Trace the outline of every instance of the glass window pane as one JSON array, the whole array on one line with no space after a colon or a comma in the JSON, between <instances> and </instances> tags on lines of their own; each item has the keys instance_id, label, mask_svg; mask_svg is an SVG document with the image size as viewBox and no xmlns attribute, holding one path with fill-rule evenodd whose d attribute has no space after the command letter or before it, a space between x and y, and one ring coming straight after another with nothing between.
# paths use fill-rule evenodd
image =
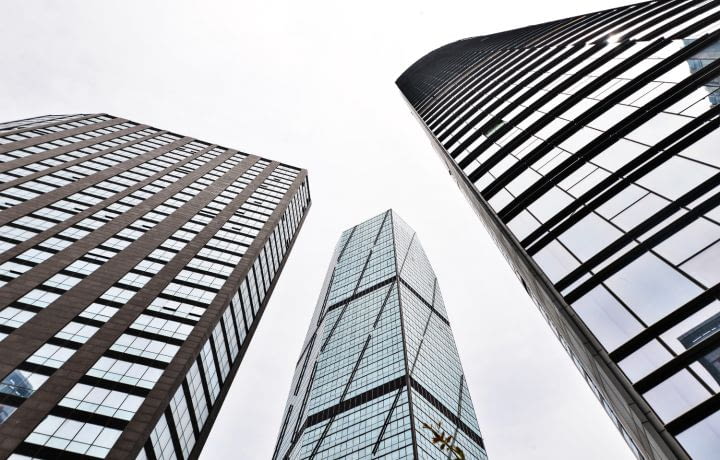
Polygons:
<instances>
[{"instance_id":1,"label":"glass window pane","mask_svg":"<svg viewBox=\"0 0 720 460\"><path fill-rule=\"evenodd\" d=\"M702 292L701 288L694 284L675 269L651 253L646 253L635 260L606 280L606 285L622 300L643 320L649 325L665 316Z\"/></svg>"},{"instance_id":2,"label":"glass window pane","mask_svg":"<svg viewBox=\"0 0 720 460\"><path fill-rule=\"evenodd\" d=\"M597 338L610 352L643 330L644 328L603 286L599 286L572 304L573 308Z\"/></svg>"}]
</instances>

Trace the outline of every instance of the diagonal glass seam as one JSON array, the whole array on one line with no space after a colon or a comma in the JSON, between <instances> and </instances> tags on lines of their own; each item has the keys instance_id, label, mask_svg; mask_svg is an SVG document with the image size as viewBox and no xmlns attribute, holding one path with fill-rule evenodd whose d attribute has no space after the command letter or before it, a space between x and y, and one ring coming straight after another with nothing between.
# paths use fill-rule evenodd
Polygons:
<instances>
[{"instance_id":1,"label":"diagonal glass seam","mask_svg":"<svg viewBox=\"0 0 720 460\"><path fill-rule=\"evenodd\" d=\"M291 442L291 446L288 450L288 455L290 451L291 452L306 427L307 423L301 425L303 417L302 417L306 409L308 400L309 399L310 391L307 391L304 397L298 413L298 417L293 431L293 436ZM315 362L311 375L308 381L308 389L312 386L317 367L317 362Z\"/></svg>"},{"instance_id":2,"label":"diagonal glass seam","mask_svg":"<svg viewBox=\"0 0 720 460\"><path fill-rule=\"evenodd\" d=\"M478 443L484 450L484 445L481 435L470 428L467 424L435 397L425 388L421 384L411 377L410 378L410 382L412 389L418 392L421 396L444 416L448 418L453 424L457 425L460 430L472 440Z\"/></svg>"},{"instance_id":3,"label":"diagonal glass seam","mask_svg":"<svg viewBox=\"0 0 720 460\"><path fill-rule=\"evenodd\" d=\"M429 327L430 322L433 317L432 310L428 315L420 340L418 344L417 350L411 366L408 372L412 375L423 345L425 341L425 336Z\"/></svg>"},{"instance_id":4,"label":"diagonal glass seam","mask_svg":"<svg viewBox=\"0 0 720 460\"><path fill-rule=\"evenodd\" d=\"M392 276L387 278L352 295L351 296L328 307L327 306L326 312L329 312L346 304L358 299L380 288L396 281L397 276Z\"/></svg>"},{"instance_id":5,"label":"diagonal glass seam","mask_svg":"<svg viewBox=\"0 0 720 460\"><path fill-rule=\"evenodd\" d=\"M401 278L399 278L401 284L411 292L417 299L421 301L421 303L430 309L434 313L444 322L449 326L449 320L442 315L434 306L429 303L411 286L406 281Z\"/></svg>"},{"instance_id":6,"label":"diagonal glass seam","mask_svg":"<svg viewBox=\"0 0 720 460\"><path fill-rule=\"evenodd\" d=\"M399 277L402 272L404 268L407 258L409 255L415 240L416 232L412 234L412 237L404 256L399 270L398 271L398 275Z\"/></svg>"},{"instance_id":7,"label":"diagonal glass seam","mask_svg":"<svg viewBox=\"0 0 720 460\"><path fill-rule=\"evenodd\" d=\"M338 256L335 262L330 280L329 280L323 301L323 309L325 309L330 293L330 288L333 284L337 268L343 255L351 240L358 226L353 227ZM320 315L318 315L318 320L316 324L319 327L323 320L325 315L325 311L322 311Z\"/></svg>"},{"instance_id":8,"label":"diagonal glass seam","mask_svg":"<svg viewBox=\"0 0 720 460\"><path fill-rule=\"evenodd\" d=\"M364 264L352 293L349 297L333 305L334 306L342 302L347 301L355 296L360 285L363 277L373 253L374 247L378 240L386 221L387 213L386 213L376 235L372 246L369 251ZM327 314L330 310L326 305L327 299L331 290L329 286L332 286L332 279L329 285L324 302L324 311L320 317L318 325L322 322ZM330 337L329 335L320 351L323 351ZM333 269L333 279L335 274L335 269ZM339 264L340 257L335 265ZM335 328L333 325L333 332ZM353 231L357 226L353 228ZM344 313L345 308L343 310Z\"/></svg>"},{"instance_id":9,"label":"diagonal glass seam","mask_svg":"<svg viewBox=\"0 0 720 460\"><path fill-rule=\"evenodd\" d=\"M323 352L333 335L336 328L344 314L353 297L355 297L358 289L362 281L363 277L373 253L374 247L378 240L386 221L388 213L386 212L374 240L373 245L369 251L364 264L352 293L348 299L344 299L343 302L346 302L342 310L334 324L330 332L323 343L320 352ZM326 308L322 318L323 321L330 309ZM331 292L329 288L327 292Z\"/></svg>"},{"instance_id":10,"label":"diagonal glass seam","mask_svg":"<svg viewBox=\"0 0 720 460\"><path fill-rule=\"evenodd\" d=\"M376 454L384 435L388 425L391 419L398 402L400 396L402 393L403 389L401 386L398 390L389 410L381 429L377 439L374 445L372 450L372 454L374 455Z\"/></svg>"},{"instance_id":11,"label":"diagonal glass seam","mask_svg":"<svg viewBox=\"0 0 720 460\"><path fill-rule=\"evenodd\" d=\"M376 329L382 315L384 311L386 305L393 291L392 285L386 294L384 301L380 308L377 316L373 324L373 330ZM396 277L393 277L393 282L395 278Z\"/></svg>"},{"instance_id":12,"label":"diagonal glass seam","mask_svg":"<svg viewBox=\"0 0 720 460\"><path fill-rule=\"evenodd\" d=\"M342 403L350 387L366 351L372 337L372 332L367 337L363 347L360 353L346 384L338 404ZM326 437L334 421L335 416L332 416L328 423L324 426L323 432L319 438L310 456L310 460L314 459L319 449Z\"/></svg>"},{"instance_id":13,"label":"diagonal glass seam","mask_svg":"<svg viewBox=\"0 0 720 460\"><path fill-rule=\"evenodd\" d=\"M460 382L459 386L458 395L457 417L461 420L462 409L463 395L464 378L464 374L461 374L460 378ZM456 425L453 436L453 446L457 438L457 434L460 429L459 425Z\"/></svg>"}]
</instances>

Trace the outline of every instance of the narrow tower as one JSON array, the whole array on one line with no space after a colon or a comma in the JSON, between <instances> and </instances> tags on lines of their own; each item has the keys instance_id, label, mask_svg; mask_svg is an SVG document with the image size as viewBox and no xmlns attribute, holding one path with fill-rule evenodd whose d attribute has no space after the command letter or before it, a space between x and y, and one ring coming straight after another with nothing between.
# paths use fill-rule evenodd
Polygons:
<instances>
[{"instance_id":1,"label":"narrow tower","mask_svg":"<svg viewBox=\"0 0 720 460\"><path fill-rule=\"evenodd\" d=\"M272 292L310 203L306 171L269 160L105 114L39 117L0 125L0 393L0 458L113 458L186 459L197 458Z\"/></svg>"},{"instance_id":2,"label":"narrow tower","mask_svg":"<svg viewBox=\"0 0 720 460\"><path fill-rule=\"evenodd\" d=\"M644 460L717 459L720 451L720 210L720 96L720 1L672 0L640 3L505 32L458 41L432 51L407 69L396 81L449 170L637 457Z\"/></svg>"},{"instance_id":3,"label":"narrow tower","mask_svg":"<svg viewBox=\"0 0 720 460\"><path fill-rule=\"evenodd\" d=\"M434 433L423 424L438 427L454 438L452 445L462 449L467 459L486 459L483 442L436 277L414 231L392 211L389 210L344 232L337 245L297 364L273 459L348 458L393 458L447 459L449 454L430 442Z\"/></svg>"}]
</instances>

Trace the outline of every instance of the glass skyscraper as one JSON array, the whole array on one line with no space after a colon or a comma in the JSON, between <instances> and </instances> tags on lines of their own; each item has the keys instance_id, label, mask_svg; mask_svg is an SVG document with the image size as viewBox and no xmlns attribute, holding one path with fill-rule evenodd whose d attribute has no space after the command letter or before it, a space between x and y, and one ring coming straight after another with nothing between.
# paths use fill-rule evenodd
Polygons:
<instances>
[{"instance_id":1,"label":"glass skyscraper","mask_svg":"<svg viewBox=\"0 0 720 460\"><path fill-rule=\"evenodd\" d=\"M457 183L638 458L650 460L682 458L713 459L720 457L720 260L720 59L720 1L671 0L641 3L452 43L427 54L406 70L396 81Z\"/></svg>"},{"instance_id":2,"label":"glass skyscraper","mask_svg":"<svg viewBox=\"0 0 720 460\"><path fill-rule=\"evenodd\" d=\"M447 459L449 454L431 443L433 432L422 425L440 426L469 459L486 459L483 442L436 277L414 231L392 211L389 210L343 232L337 245L296 368L273 459L330 459L345 458L402 459L406 458Z\"/></svg>"},{"instance_id":3,"label":"glass skyscraper","mask_svg":"<svg viewBox=\"0 0 720 460\"><path fill-rule=\"evenodd\" d=\"M105 114L39 117L0 125L0 438L0 457L82 459L95 458L190 459L198 456L264 310L310 204L307 173L302 169Z\"/></svg>"}]
</instances>

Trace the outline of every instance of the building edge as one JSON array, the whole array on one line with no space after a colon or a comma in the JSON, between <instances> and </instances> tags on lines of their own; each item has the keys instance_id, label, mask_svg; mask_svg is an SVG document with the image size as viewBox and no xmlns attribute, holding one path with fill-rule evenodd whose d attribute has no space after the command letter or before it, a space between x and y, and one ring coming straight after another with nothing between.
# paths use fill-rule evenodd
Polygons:
<instances>
[{"instance_id":1,"label":"building edge","mask_svg":"<svg viewBox=\"0 0 720 460\"><path fill-rule=\"evenodd\" d=\"M404 101L429 138L431 144L484 226L549 325L580 371L588 384L631 448L641 449L645 458L650 452L652 459L670 460L674 459L691 460L687 453L667 430L646 402L638 398L634 398L632 385L612 361L587 327L573 314L572 310L532 258L528 256L518 240L494 213L487 202L482 198L452 159L447 151L436 139L424 121L417 113L400 86L402 76L395 82ZM557 326L548 319L549 314L565 328L562 334L557 330ZM608 391L612 388L621 389L623 393L613 394ZM587 360L581 365L575 362L575 358ZM604 380L610 382L613 387L602 385ZM435 50L424 56L421 60L433 54ZM591 358L597 355L601 360Z\"/></svg>"}]
</instances>

